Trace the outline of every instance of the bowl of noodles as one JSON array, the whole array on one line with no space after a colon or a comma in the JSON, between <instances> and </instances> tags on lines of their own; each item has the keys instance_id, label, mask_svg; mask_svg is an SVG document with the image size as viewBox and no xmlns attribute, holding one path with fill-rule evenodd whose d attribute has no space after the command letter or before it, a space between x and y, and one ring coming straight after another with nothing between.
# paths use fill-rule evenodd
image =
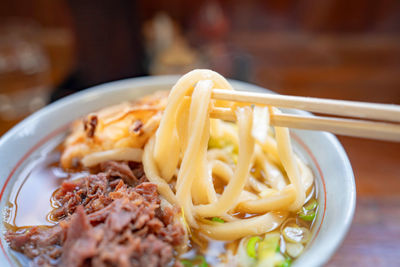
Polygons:
<instances>
[{"instance_id":1,"label":"bowl of noodles","mask_svg":"<svg viewBox=\"0 0 400 267\"><path fill-rule=\"evenodd\" d=\"M336 138L328 133L273 127L268 123L270 114L284 112L301 115L306 112L295 110L280 110L274 107L212 100L212 88L268 92L265 88L237 81L228 81L219 74L209 70L195 70L181 77L167 76L135 78L100 85L64 98L31 115L3 136L0 141L1 181L0 203L3 214L0 261L1 265L46 266L317 266L325 264L341 243L351 224L355 207L355 186L353 173L345 151ZM213 107L233 112L234 118L228 121L212 113Z\"/></svg>"}]
</instances>

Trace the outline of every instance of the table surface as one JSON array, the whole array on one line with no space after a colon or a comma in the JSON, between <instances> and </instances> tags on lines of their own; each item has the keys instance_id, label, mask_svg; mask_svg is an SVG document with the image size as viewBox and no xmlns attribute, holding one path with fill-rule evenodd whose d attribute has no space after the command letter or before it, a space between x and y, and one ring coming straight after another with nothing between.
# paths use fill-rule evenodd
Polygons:
<instances>
[{"instance_id":1,"label":"table surface","mask_svg":"<svg viewBox=\"0 0 400 267\"><path fill-rule=\"evenodd\" d=\"M347 37L329 36L303 36L275 34L267 35L249 33L234 36L234 42L239 43L243 49L254 56L255 83L283 94L320 97L386 103L400 104L400 45L400 38L389 36L351 36ZM343 243L326 266L400 266L400 143L394 143L345 137L339 137L349 157L354 171L357 191L357 203L353 223Z\"/></svg>"}]
</instances>

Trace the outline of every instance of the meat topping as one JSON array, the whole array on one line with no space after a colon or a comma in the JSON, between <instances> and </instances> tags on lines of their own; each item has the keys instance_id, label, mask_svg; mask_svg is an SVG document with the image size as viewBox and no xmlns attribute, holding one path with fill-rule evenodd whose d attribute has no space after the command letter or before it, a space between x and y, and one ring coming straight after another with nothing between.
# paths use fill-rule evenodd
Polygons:
<instances>
[{"instance_id":1,"label":"meat topping","mask_svg":"<svg viewBox=\"0 0 400 267\"><path fill-rule=\"evenodd\" d=\"M156 185L148 182L142 171L142 165L116 162L110 162L99 168L105 171L73 181L65 181L53 196L59 203L59 207L53 211L52 216L60 220L57 225L50 227L38 226L32 227L22 232L8 232L5 236L11 248L24 254L31 259L34 266L138 266L152 267L174 265L174 248L182 244L184 240L184 230L181 224L175 219L177 211L167 207L161 210L159 198ZM134 187L127 183L126 180L133 181Z\"/></svg>"}]
</instances>

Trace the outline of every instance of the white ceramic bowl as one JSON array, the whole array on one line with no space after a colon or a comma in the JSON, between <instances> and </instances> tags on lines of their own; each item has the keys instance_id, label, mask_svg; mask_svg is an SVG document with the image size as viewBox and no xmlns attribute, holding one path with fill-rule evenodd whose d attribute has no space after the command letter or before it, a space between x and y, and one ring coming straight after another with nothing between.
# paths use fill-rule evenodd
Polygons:
<instances>
[{"instance_id":1,"label":"white ceramic bowl","mask_svg":"<svg viewBox=\"0 0 400 267\"><path fill-rule=\"evenodd\" d=\"M128 79L100 85L64 98L45 107L27 118L4 135L0 140L0 208L4 215L8 199L13 186L17 181L21 180L21 173L40 153L44 153L56 145L64 137L70 122L92 111L127 100L132 100L155 91L170 89L179 77L173 76L159 76ZM315 175L318 192L319 207L315 224L313 228L313 237L304 253L294 262L293 266L320 266L326 263L341 243L349 228L354 214L356 194L354 178L350 163L342 146L334 136L328 133L299 130L293 130L292 134L295 150L311 167ZM1 234L0 266L17 265L15 259ZM238 81L231 81L234 88L239 90L258 91L265 91L266 89ZM288 113L303 114L306 112L293 110L286 110ZM2 223L1 225L3 233L5 229Z\"/></svg>"}]
</instances>

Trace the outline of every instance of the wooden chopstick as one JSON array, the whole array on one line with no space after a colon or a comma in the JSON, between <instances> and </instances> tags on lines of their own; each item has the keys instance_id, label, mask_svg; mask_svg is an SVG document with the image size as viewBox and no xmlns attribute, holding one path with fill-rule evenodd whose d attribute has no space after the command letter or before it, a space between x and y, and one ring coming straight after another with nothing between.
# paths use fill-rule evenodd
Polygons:
<instances>
[{"instance_id":1,"label":"wooden chopstick","mask_svg":"<svg viewBox=\"0 0 400 267\"><path fill-rule=\"evenodd\" d=\"M396 124L380 122L373 122L369 121L339 118L331 118L316 116L308 116L284 114L270 114L270 122L272 126L276 126L293 128L311 130L327 131L335 134L358 137L389 141L395 141L400 142L400 125ZM229 121L235 121L236 117L232 110L228 108L218 108L214 107L210 112L210 116L213 118L217 118Z\"/></svg>"},{"instance_id":2,"label":"wooden chopstick","mask_svg":"<svg viewBox=\"0 0 400 267\"><path fill-rule=\"evenodd\" d=\"M218 89L213 89L212 94L213 99L252 103L257 104L269 105L286 108L292 108L327 114L337 115L349 117L356 117L361 118L387 121L400 122L400 106L396 105L384 104L366 103L353 101L335 100L308 97L292 96L242 91L238 91Z\"/></svg>"}]
</instances>

